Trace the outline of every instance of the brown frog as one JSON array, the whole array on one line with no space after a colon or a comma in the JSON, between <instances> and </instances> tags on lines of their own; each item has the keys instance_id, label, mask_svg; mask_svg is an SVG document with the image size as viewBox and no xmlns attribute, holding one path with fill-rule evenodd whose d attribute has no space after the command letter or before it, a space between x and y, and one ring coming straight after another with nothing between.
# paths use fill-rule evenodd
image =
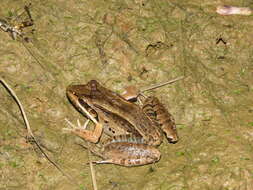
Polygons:
<instances>
[{"instance_id":1,"label":"brown frog","mask_svg":"<svg viewBox=\"0 0 253 190\"><path fill-rule=\"evenodd\" d=\"M111 138L104 143L103 148L99 149L94 144L90 150L104 159L105 160L94 162L97 163L109 163L127 166L135 166L153 163L159 160L161 155L159 151L156 147L161 144L163 138L162 133L164 132L169 142L174 143L178 142L178 137L175 123L173 118L156 97L148 97L144 102L142 107L125 99L118 94L102 86L95 80L91 80L85 85L69 85L66 91L68 98L75 107L82 113L87 116L97 124L92 132L80 126L76 127L72 127L71 132L90 142L94 143L98 142L103 131L111 137Z\"/></svg>"}]
</instances>

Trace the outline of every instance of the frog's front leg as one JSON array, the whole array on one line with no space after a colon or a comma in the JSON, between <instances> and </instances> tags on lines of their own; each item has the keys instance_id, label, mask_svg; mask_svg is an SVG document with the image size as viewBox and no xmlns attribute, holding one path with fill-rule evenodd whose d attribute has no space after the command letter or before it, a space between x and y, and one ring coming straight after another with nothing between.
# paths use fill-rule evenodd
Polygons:
<instances>
[{"instance_id":1,"label":"frog's front leg","mask_svg":"<svg viewBox=\"0 0 253 190\"><path fill-rule=\"evenodd\" d=\"M103 128L102 124L97 121L92 114L87 111L85 107L81 105L81 104L78 100L78 98L71 94L70 95L75 103L76 107L78 107L80 111L86 115L89 119L95 123L95 129L92 131L86 130L86 125L87 127L88 122L82 127L78 121L78 126L74 126L73 124L68 121L71 127L71 129L66 129L77 135L85 140L93 143L97 143L98 142L103 130Z\"/></svg>"},{"instance_id":2,"label":"frog's front leg","mask_svg":"<svg viewBox=\"0 0 253 190\"><path fill-rule=\"evenodd\" d=\"M87 121L83 126L81 126L79 120L77 123L79 124L76 126L66 119L70 127L69 128L65 128L63 129L71 132L82 138L87 141L94 143L97 143L102 133L103 129L102 124L98 123L96 123L94 131L86 130L86 125L87 127L88 123Z\"/></svg>"}]
</instances>

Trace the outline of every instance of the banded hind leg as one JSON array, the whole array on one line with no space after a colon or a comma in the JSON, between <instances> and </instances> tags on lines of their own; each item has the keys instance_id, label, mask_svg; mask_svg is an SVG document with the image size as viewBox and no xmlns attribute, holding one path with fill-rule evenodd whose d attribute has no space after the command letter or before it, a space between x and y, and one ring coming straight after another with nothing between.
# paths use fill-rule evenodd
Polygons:
<instances>
[{"instance_id":1,"label":"banded hind leg","mask_svg":"<svg viewBox=\"0 0 253 190\"><path fill-rule=\"evenodd\" d=\"M176 126L174 118L168 111L160 101L156 97L152 96L145 98L142 109L145 114L151 119L155 122L157 122L162 130L166 135L167 138L170 143L175 143L177 142L179 138L177 133Z\"/></svg>"},{"instance_id":2,"label":"banded hind leg","mask_svg":"<svg viewBox=\"0 0 253 190\"><path fill-rule=\"evenodd\" d=\"M121 136L116 136L111 140L105 144L104 144L102 152L98 154L102 155L104 160L98 161L93 162L93 163L100 164L113 164L125 166L137 166L149 164L159 161L161 154L158 149L157 150L154 146L148 145L144 143L142 138L133 136L131 135L119 135Z\"/></svg>"}]
</instances>

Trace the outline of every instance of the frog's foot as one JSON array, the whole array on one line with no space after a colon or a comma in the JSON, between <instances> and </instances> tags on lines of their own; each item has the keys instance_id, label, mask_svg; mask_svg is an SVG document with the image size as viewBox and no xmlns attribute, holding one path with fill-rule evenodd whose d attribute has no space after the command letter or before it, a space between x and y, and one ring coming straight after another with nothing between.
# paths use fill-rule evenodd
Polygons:
<instances>
[{"instance_id":1,"label":"frog's foot","mask_svg":"<svg viewBox=\"0 0 253 190\"><path fill-rule=\"evenodd\" d=\"M101 164L113 164L125 166L131 167L129 166L137 166L155 163L155 162L159 161L161 155L159 151L159 150L152 146L144 144L125 142L113 142L104 146L104 149L102 154L105 159L100 161L95 161L92 163Z\"/></svg>"},{"instance_id":2,"label":"frog's foot","mask_svg":"<svg viewBox=\"0 0 253 190\"><path fill-rule=\"evenodd\" d=\"M73 133L77 135L85 140L93 143L97 143L102 133L103 128L101 124L100 123L96 123L95 128L93 131L86 130L86 128L88 124L89 120L87 120L83 126L80 123L78 119L77 122L77 126L70 122L69 120L65 119L69 126L68 128L63 128L63 130L72 132Z\"/></svg>"}]
</instances>

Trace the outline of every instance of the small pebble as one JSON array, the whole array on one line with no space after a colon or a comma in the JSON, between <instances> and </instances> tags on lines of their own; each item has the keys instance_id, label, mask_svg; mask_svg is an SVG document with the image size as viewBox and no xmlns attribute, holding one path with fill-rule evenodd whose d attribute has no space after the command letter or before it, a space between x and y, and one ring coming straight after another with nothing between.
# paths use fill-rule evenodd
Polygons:
<instances>
[{"instance_id":1,"label":"small pebble","mask_svg":"<svg viewBox=\"0 0 253 190\"><path fill-rule=\"evenodd\" d=\"M226 5L221 5L223 6L218 6L216 10L217 13L221 15L251 15L252 13L252 9L248 7L237 7Z\"/></svg>"}]
</instances>

